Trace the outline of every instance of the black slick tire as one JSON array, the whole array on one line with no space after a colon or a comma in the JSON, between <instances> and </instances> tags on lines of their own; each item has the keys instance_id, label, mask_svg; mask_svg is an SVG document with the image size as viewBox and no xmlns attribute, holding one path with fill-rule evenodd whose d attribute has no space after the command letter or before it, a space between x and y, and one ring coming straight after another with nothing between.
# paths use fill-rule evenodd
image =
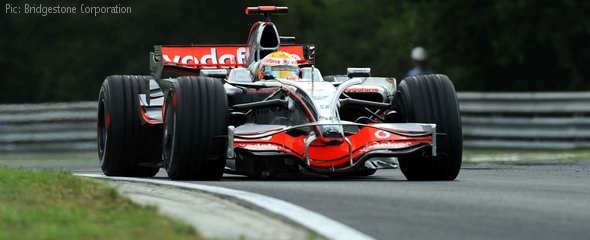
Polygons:
<instances>
[{"instance_id":1,"label":"black slick tire","mask_svg":"<svg viewBox=\"0 0 590 240\"><path fill-rule=\"evenodd\" d=\"M160 149L161 137L157 132L161 131L161 126L149 126L143 123L141 118L139 98L138 94L144 94L148 93L149 80L153 77L147 76L123 75L108 76L104 81L99 93L97 131L99 163L104 174L108 176L124 176L153 177L159 170L157 165L161 160L161 152L152 149ZM139 165L148 163L151 167Z\"/></svg>"},{"instance_id":2,"label":"black slick tire","mask_svg":"<svg viewBox=\"0 0 590 240\"><path fill-rule=\"evenodd\" d=\"M169 177L174 180L218 180L222 177L225 166L225 153L227 141L228 101L222 82L218 79L202 77L190 77L186 76L177 78L172 84L165 100L163 144L163 153L164 163Z\"/></svg>"},{"instance_id":3,"label":"black slick tire","mask_svg":"<svg viewBox=\"0 0 590 240\"><path fill-rule=\"evenodd\" d=\"M454 87L452 83L446 75L434 74L432 75L418 76L405 78L399 85L396 100L401 112L402 117L406 122L423 123L435 123L437 126L437 135L436 139L437 145L437 156L411 156L398 158L401 170L408 180L453 180L457 177L461 167L462 159L462 132L460 111Z\"/></svg>"}]
</instances>

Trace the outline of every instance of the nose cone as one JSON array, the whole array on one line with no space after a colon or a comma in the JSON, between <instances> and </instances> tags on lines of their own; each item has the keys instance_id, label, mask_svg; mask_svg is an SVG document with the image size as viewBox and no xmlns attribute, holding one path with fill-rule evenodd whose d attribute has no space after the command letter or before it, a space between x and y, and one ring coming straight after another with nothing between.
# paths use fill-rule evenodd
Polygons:
<instances>
[{"instance_id":1,"label":"nose cone","mask_svg":"<svg viewBox=\"0 0 590 240\"><path fill-rule=\"evenodd\" d=\"M323 142L328 145L335 145L340 144L344 141L343 136L344 136L342 131L340 127L334 126L325 126L321 128L322 134L322 142Z\"/></svg>"}]
</instances>

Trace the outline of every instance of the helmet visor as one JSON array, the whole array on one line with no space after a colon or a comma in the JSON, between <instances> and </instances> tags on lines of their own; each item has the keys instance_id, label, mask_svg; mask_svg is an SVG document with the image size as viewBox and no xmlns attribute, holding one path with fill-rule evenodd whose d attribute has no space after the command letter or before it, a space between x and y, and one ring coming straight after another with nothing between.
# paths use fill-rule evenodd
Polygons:
<instances>
[{"instance_id":1,"label":"helmet visor","mask_svg":"<svg viewBox=\"0 0 590 240\"><path fill-rule=\"evenodd\" d=\"M286 78L294 76L297 77L299 76L299 68L296 66L283 65L279 65L277 66L265 66L263 69L265 76L271 76L274 78Z\"/></svg>"}]
</instances>

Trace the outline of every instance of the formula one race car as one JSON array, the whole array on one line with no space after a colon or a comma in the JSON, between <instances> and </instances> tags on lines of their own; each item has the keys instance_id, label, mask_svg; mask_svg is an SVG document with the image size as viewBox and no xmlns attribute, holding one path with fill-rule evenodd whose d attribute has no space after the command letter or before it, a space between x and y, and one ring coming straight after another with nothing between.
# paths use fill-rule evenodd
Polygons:
<instances>
[{"instance_id":1,"label":"formula one race car","mask_svg":"<svg viewBox=\"0 0 590 240\"><path fill-rule=\"evenodd\" d=\"M398 85L393 77L371 77L370 68L348 68L346 75L324 76L315 67L315 46L308 44L296 44L294 37L281 37L271 19L272 14L286 14L287 7L262 6L246 8L246 14L263 15L264 21L254 22L246 45L219 45L155 46L155 51L150 54L150 76L125 75L108 76L103 83L98 100L98 150L101 167L105 175L152 177L163 167L171 179L220 179L224 172L259 177L305 174L364 176L373 174L379 166L374 162L386 158L397 158L402 172L410 180L454 180L459 173L462 160L462 133L458 103L453 85L446 75L430 75L406 78Z\"/></svg>"}]
</instances>

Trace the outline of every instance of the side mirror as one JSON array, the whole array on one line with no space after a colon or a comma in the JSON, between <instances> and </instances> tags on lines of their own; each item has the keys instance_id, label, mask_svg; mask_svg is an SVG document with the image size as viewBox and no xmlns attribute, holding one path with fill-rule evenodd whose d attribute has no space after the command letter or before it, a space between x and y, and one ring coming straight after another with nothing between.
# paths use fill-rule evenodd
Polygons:
<instances>
[{"instance_id":1,"label":"side mirror","mask_svg":"<svg viewBox=\"0 0 590 240\"><path fill-rule=\"evenodd\" d=\"M228 71L225 69L201 69L200 72L200 76L206 77L219 78L224 79L227 77Z\"/></svg>"},{"instance_id":2,"label":"side mirror","mask_svg":"<svg viewBox=\"0 0 590 240\"><path fill-rule=\"evenodd\" d=\"M347 75L349 78L362 77L369 77L371 76L370 71L371 73L371 69L369 68L347 68Z\"/></svg>"}]
</instances>

